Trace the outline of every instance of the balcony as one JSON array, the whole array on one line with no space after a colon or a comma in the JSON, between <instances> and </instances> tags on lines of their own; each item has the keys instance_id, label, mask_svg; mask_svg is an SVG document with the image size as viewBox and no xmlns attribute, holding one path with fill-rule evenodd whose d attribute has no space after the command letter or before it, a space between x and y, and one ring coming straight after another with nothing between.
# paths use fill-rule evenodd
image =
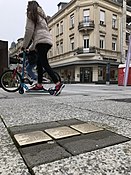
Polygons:
<instances>
[{"instance_id":1,"label":"balcony","mask_svg":"<svg viewBox=\"0 0 131 175\"><path fill-rule=\"evenodd\" d=\"M131 6L128 6L127 4L126 9L127 11L131 12Z\"/></svg>"},{"instance_id":2,"label":"balcony","mask_svg":"<svg viewBox=\"0 0 131 175\"><path fill-rule=\"evenodd\" d=\"M94 21L92 20L88 20L90 21L85 21L79 22L78 30L80 31L84 31L87 30L85 31L89 30L93 30L95 26L94 23Z\"/></svg>"},{"instance_id":3,"label":"balcony","mask_svg":"<svg viewBox=\"0 0 131 175\"><path fill-rule=\"evenodd\" d=\"M91 47L87 48L79 47L78 49L77 47L76 53L79 54L85 54L96 53L96 48L95 47Z\"/></svg>"},{"instance_id":4,"label":"balcony","mask_svg":"<svg viewBox=\"0 0 131 175\"><path fill-rule=\"evenodd\" d=\"M123 2L123 0L110 0L108 1L112 1L112 2L121 6L122 6Z\"/></svg>"},{"instance_id":5,"label":"balcony","mask_svg":"<svg viewBox=\"0 0 131 175\"><path fill-rule=\"evenodd\" d=\"M129 23L126 24L126 29L131 31L131 23L127 24Z\"/></svg>"}]
</instances>

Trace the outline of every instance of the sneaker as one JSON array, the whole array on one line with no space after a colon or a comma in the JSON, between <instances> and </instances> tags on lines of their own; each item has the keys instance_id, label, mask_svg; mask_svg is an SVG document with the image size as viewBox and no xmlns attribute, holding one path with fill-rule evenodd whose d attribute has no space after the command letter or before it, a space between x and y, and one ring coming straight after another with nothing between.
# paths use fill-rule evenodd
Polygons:
<instances>
[{"instance_id":1,"label":"sneaker","mask_svg":"<svg viewBox=\"0 0 131 175\"><path fill-rule=\"evenodd\" d=\"M37 90L43 90L43 86L38 86L36 83L35 86L29 89L29 91L31 91L34 90L32 91Z\"/></svg>"},{"instance_id":2,"label":"sneaker","mask_svg":"<svg viewBox=\"0 0 131 175\"><path fill-rule=\"evenodd\" d=\"M33 80L31 86L29 87L32 87L36 85L37 84L37 80Z\"/></svg>"},{"instance_id":3,"label":"sneaker","mask_svg":"<svg viewBox=\"0 0 131 175\"><path fill-rule=\"evenodd\" d=\"M60 83L57 85L56 84L54 95L57 96L61 93L62 89L66 86L64 84Z\"/></svg>"}]
</instances>

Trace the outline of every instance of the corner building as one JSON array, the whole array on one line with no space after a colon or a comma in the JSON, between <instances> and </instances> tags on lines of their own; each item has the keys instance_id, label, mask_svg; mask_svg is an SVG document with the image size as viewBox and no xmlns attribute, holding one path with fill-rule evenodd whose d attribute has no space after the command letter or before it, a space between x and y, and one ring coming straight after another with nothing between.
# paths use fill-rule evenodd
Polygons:
<instances>
[{"instance_id":1,"label":"corner building","mask_svg":"<svg viewBox=\"0 0 131 175\"><path fill-rule=\"evenodd\" d=\"M70 76L70 82L91 83L104 83L108 82L113 83L117 83L118 79L118 65L125 61L128 48L128 36L130 32L130 27L127 33L127 21L129 24L131 17L131 2L127 3L126 1L116 0L72 0L68 3L58 3L58 12L52 16L49 20L49 26L53 39L53 46L49 53L49 61L51 65L54 69L58 71L63 79L64 83L68 80L68 76Z\"/></svg>"}]
</instances>

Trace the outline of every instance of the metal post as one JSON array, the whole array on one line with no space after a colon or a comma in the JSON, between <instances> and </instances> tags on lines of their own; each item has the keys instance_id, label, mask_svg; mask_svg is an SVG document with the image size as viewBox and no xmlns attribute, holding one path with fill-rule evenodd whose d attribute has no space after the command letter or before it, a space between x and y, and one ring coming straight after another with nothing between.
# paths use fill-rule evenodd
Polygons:
<instances>
[{"instance_id":1,"label":"metal post","mask_svg":"<svg viewBox=\"0 0 131 175\"><path fill-rule=\"evenodd\" d=\"M110 62L108 62L106 66L106 84L108 84L109 86L110 82Z\"/></svg>"},{"instance_id":2,"label":"metal post","mask_svg":"<svg viewBox=\"0 0 131 175\"><path fill-rule=\"evenodd\" d=\"M123 81L124 86L126 86L128 81L129 68L130 64L131 54L131 35L130 33L129 40L128 51L127 55L126 64L124 76L124 83Z\"/></svg>"}]
</instances>

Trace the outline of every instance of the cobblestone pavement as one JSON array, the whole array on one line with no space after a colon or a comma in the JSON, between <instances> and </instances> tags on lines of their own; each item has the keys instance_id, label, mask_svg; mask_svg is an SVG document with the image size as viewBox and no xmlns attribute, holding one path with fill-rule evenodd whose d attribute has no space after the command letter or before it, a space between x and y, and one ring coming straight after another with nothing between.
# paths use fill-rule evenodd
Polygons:
<instances>
[{"instance_id":1,"label":"cobblestone pavement","mask_svg":"<svg viewBox=\"0 0 131 175\"><path fill-rule=\"evenodd\" d=\"M8 132L8 127L11 127L24 125L40 123L54 121L71 119L75 118L86 122L90 122L96 125L96 126L104 128L127 137L131 137L131 87L125 87L114 85L75 84L74 84L67 85L60 96L53 96L41 94L26 94L21 95L18 93L8 93L0 89L0 151L0 175L27 175L31 174L40 175L131 175L131 141L97 150L85 153L75 156L36 166L32 168L30 172L23 159L21 155L14 144Z\"/></svg>"}]
</instances>

